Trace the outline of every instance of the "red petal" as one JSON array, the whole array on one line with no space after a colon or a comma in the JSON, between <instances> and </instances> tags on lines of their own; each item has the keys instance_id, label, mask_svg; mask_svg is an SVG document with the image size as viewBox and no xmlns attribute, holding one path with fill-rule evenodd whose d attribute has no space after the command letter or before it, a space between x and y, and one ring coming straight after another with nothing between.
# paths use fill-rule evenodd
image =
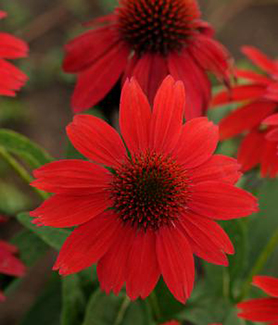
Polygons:
<instances>
[{"instance_id":1,"label":"red petal","mask_svg":"<svg viewBox=\"0 0 278 325\"><path fill-rule=\"evenodd\" d=\"M278 142L278 128L276 128L271 130L266 134L266 138L269 142L270 141Z\"/></svg>"},{"instance_id":2,"label":"red petal","mask_svg":"<svg viewBox=\"0 0 278 325\"><path fill-rule=\"evenodd\" d=\"M241 49L244 54L255 64L263 70L267 72L272 75L273 74L278 73L278 69L274 61L273 61L269 58L266 55L256 48L251 46L243 46Z\"/></svg>"},{"instance_id":3,"label":"red petal","mask_svg":"<svg viewBox=\"0 0 278 325\"><path fill-rule=\"evenodd\" d=\"M245 217L253 213L258 211L257 200L253 195L241 189L229 184L213 181L209 181L207 182L199 183L193 186L192 185L190 201L187 204L188 207L198 214L215 219L219 219L221 220Z\"/></svg>"},{"instance_id":4,"label":"red petal","mask_svg":"<svg viewBox=\"0 0 278 325\"><path fill-rule=\"evenodd\" d=\"M220 139L222 140L230 138L245 131L249 130L258 125L262 122L262 120L273 112L277 106L276 103L269 102L263 101L256 101L258 102L253 102L233 111L221 121L219 125Z\"/></svg>"},{"instance_id":5,"label":"red petal","mask_svg":"<svg viewBox=\"0 0 278 325\"><path fill-rule=\"evenodd\" d=\"M87 195L86 192L82 195L55 195L44 201L42 205L30 213L31 217L36 217L34 223L41 225L60 228L61 227L71 227L85 223L99 214L109 207L109 193L102 191Z\"/></svg>"},{"instance_id":6,"label":"red petal","mask_svg":"<svg viewBox=\"0 0 278 325\"><path fill-rule=\"evenodd\" d=\"M180 82L175 82L171 76L168 76L163 82L157 93L155 98L150 130L150 147L158 152L162 152L166 153L170 152L177 143L180 137L182 128L182 118L185 101L185 96L183 84Z\"/></svg>"},{"instance_id":7,"label":"red petal","mask_svg":"<svg viewBox=\"0 0 278 325\"><path fill-rule=\"evenodd\" d=\"M241 166L238 163L236 159L222 155L214 155L203 164L195 168L190 170L190 177L194 184L201 182L210 181L210 180L219 181L227 183L234 184L238 181L241 176L239 170Z\"/></svg>"},{"instance_id":8,"label":"red petal","mask_svg":"<svg viewBox=\"0 0 278 325\"><path fill-rule=\"evenodd\" d=\"M165 282L169 289L177 300L183 303L189 298L194 284L194 262L192 250L186 238L178 228L161 227L157 233L157 253L159 266Z\"/></svg>"},{"instance_id":9,"label":"red petal","mask_svg":"<svg viewBox=\"0 0 278 325\"><path fill-rule=\"evenodd\" d=\"M273 82L270 78L262 75L251 70L236 69L236 75L238 78L242 78L264 85L268 85Z\"/></svg>"},{"instance_id":10,"label":"red petal","mask_svg":"<svg viewBox=\"0 0 278 325\"><path fill-rule=\"evenodd\" d=\"M126 285L127 295L132 299L136 299L140 296L143 300L151 293L155 286L159 278L160 274L159 266L156 255L156 239L155 235L153 231L149 230L150 231L138 231L133 239L128 261L127 265L128 275Z\"/></svg>"},{"instance_id":11,"label":"red petal","mask_svg":"<svg viewBox=\"0 0 278 325\"><path fill-rule=\"evenodd\" d=\"M117 165L126 155L126 151L123 143L119 135L115 129L101 119L90 115L76 115L73 121L67 128L67 133L71 141L75 148L88 158L98 163L113 167Z\"/></svg>"},{"instance_id":12,"label":"red petal","mask_svg":"<svg viewBox=\"0 0 278 325\"><path fill-rule=\"evenodd\" d=\"M161 84L164 79L168 74L167 66L164 57L158 54L152 53L146 53L140 58L139 58L131 74L138 82L147 96L151 104L152 104L156 93Z\"/></svg>"},{"instance_id":13,"label":"red petal","mask_svg":"<svg viewBox=\"0 0 278 325\"><path fill-rule=\"evenodd\" d=\"M105 97L106 95L116 83L120 77L127 63L129 52L129 48L123 43L120 42L116 45L115 45L89 68L79 74L77 82L72 99L72 104L75 112L80 112L93 106Z\"/></svg>"},{"instance_id":14,"label":"red petal","mask_svg":"<svg viewBox=\"0 0 278 325\"><path fill-rule=\"evenodd\" d=\"M71 41L65 46L66 54L63 64L63 71L71 73L76 73L88 68L89 66L93 64L98 60L117 44L119 41L115 34L111 28L111 26L104 26L106 27L99 28L92 30L87 31L81 35L75 38Z\"/></svg>"},{"instance_id":15,"label":"red petal","mask_svg":"<svg viewBox=\"0 0 278 325\"><path fill-rule=\"evenodd\" d=\"M20 39L9 34L5 33L0 33L0 56L1 58L10 59L14 59L19 58L26 57L29 49L26 43Z\"/></svg>"},{"instance_id":16,"label":"red petal","mask_svg":"<svg viewBox=\"0 0 278 325\"><path fill-rule=\"evenodd\" d=\"M204 70L208 70L215 74L218 78L223 79L228 83L229 81L229 54L226 48L220 44L220 43L208 36L199 34L197 38L197 36L192 40L190 45L188 49L193 57Z\"/></svg>"},{"instance_id":17,"label":"red petal","mask_svg":"<svg viewBox=\"0 0 278 325\"><path fill-rule=\"evenodd\" d=\"M151 115L151 111L150 106L146 97L139 85L133 78L130 82L127 80L122 90L120 108L120 126L123 137L128 148L132 152L136 152L140 149L142 151L148 147L149 141L149 131Z\"/></svg>"},{"instance_id":18,"label":"red petal","mask_svg":"<svg viewBox=\"0 0 278 325\"><path fill-rule=\"evenodd\" d=\"M238 304L237 307L244 310L242 312L237 315L241 318L243 318L248 320L257 321L261 321L265 322L272 321L278 321L278 299L274 298L262 298L260 299L254 299Z\"/></svg>"},{"instance_id":19,"label":"red petal","mask_svg":"<svg viewBox=\"0 0 278 325\"><path fill-rule=\"evenodd\" d=\"M263 150L265 143L265 142L264 138L265 134L260 132L255 129L254 129L244 138L240 146L238 153L238 162L241 164L243 172L247 171L251 169L260 163Z\"/></svg>"},{"instance_id":20,"label":"red petal","mask_svg":"<svg viewBox=\"0 0 278 325\"><path fill-rule=\"evenodd\" d=\"M209 262L214 264L228 266L228 260L225 254L227 249L232 255L234 252L233 246L229 239L227 235L219 225L213 221L206 218L200 217L198 215L190 213L185 213L181 221L182 225L185 233L192 248L194 254L203 259Z\"/></svg>"},{"instance_id":21,"label":"red petal","mask_svg":"<svg viewBox=\"0 0 278 325\"><path fill-rule=\"evenodd\" d=\"M2 59L0 59L0 71L1 75L0 84L0 92L2 95L11 96L15 96L15 92L21 88L26 82L28 78L27 77L24 73L23 73L17 68L8 62Z\"/></svg>"},{"instance_id":22,"label":"red petal","mask_svg":"<svg viewBox=\"0 0 278 325\"><path fill-rule=\"evenodd\" d=\"M198 166L202 164L210 158L215 150L217 146L218 142L218 127L211 122L209 122L207 118L203 117L193 119L185 123L183 127L181 136L177 145L173 153L177 156L177 160L186 168L193 168Z\"/></svg>"},{"instance_id":23,"label":"red petal","mask_svg":"<svg viewBox=\"0 0 278 325\"><path fill-rule=\"evenodd\" d=\"M182 81L185 87L186 93L185 118L188 120L197 117L202 116L207 109L211 94L211 86L207 76L203 70L197 65L191 56L185 49L182 53L177 53L173 52L169 55L168 60L169 70L171 74L177 81L180 80Z\"/></svg>"},{"instance_id":24,"label":"red petal","mask_svg":"<svg viewBox=\"0 0 278 325\"><path fill-rule=\"evenodd\" d=\"M277 143L275 142L265 140L264 143L262 152L261 157L261 173L262 177L264 177L268 176L272 178L276 177L278 173L278 162L277 147Z\"/></svg>"},{"instance_id":25,"label":"red petal","mask_svg":"<svg viewBox=\"0 0 278 325\"><path fill-rule=\"evenodd\" d=\"M0 247L0 273L12 276L15 276L20 277L24 275L26 270L25 266L23 264L18 258L14 257L10 251L5 249L2 247Z\"/></svg>"},{"instance_id":26,"label":"red petal","mask_svg":"<svg viewBox=\"0 0 278 325\"><path fill-rule=\"evenodd\" d=\"M56 262L53 268L55 270L59 270L60 275L66 275L78 272L90 266L98 261L113 245L120 229L121 225L118 220L118 216L114 214L114 212L110 210L101 214L97 217L82 225L75 229L67 239L62 247Z\"/></svg>"},{"instance_id":27,"label":"red petal","mask_svg":"<svg viewBox=\"0 0 278 325\"><path fill-rule=\"evenodd\" d=\"M77 160L61 160L47 164L34 171L34 177L37 179L31 183L32 186L51 193L62 194L84 195L93 194L105 190L111 181L111 176L110 172L101 166L92 163L87 161Z\"/></svg>"},{"instance_id":28,"label":"red petal","mask_svg":"<svg viewBox=\"0 0 278 325\"><path fill-rule=\"evenodd\" d=\"M278 125L278 114L274 114L265 119L262 123L268 125L276 125L274 126Z\"/></svg>"},{"instance_id":29,"label":"red petal","mask_svg":"<svg viewBox=\"0 0 278 325\"><path fill-rule=\"evenodd\" d=\"M262 97L266 94L266 86L255 84L253 85L245 85L237 86L233 88L228 91L224 91L220 92L213 97L211 105L212 107L214 106L226 104L232 102L242 101L247 100L254 100L258 99Z\"/></svg>"},{"instance_id":30,"label":"red petal","mask_svg":"<svg viewBox=\"0 0 278 325\"><path fill-rule=\"evenodd\" d=\"M0 240L0 249L6 250L7 251L13 254L17 253L18 252L18 248L15 246L3 240Z\"/></svg>"},{"instance_id":31,"label":"red petal","mask_svg":"<svg viewBox=\"0 0 278 325\"><path fill-rule=\"evenodd\" d=\"M97 271L100 284L102 289L108 294L112 290L116 295L119 293L127 278L129 271L127 267L127 261L129 253L131 248L132 242L135 236L135 230L129 225L125 226L121 226L117 233L117 238L113 245L108 251L100 260L97 267Z\"/></svg>"},{"instance_id":32,"label":"red petal","mask_svg":"<svg viewBox=\"0 0 278 325\"><path fill-rule=\"evenodd\" d=\"M267 276L255 276L253 279L253 280L252 284L260 288L269 295L273 297L278 297L278 279L273 277Z\"/></svg>"},{"instance_id":33,"label":"red petal","mask_svg":"<svg viewBox=\"0 0 278 325\"><path fill-rule=\"evenodd\" d=\"M0 19L2 19L6 17L7 17L7 13L3 11L0 11Z\"/></svg>"}]
</instances>

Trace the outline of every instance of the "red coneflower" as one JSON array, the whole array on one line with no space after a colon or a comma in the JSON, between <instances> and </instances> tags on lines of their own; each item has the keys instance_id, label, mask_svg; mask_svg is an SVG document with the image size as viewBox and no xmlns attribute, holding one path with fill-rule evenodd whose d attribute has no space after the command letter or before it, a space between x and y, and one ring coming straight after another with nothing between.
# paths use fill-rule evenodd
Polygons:
<instances>
[{"instance_id":1,"label":"red coneflower","mask_svg":"<svg viewBox=\"0 0 278 325\"><path fill-rule=\"evenodd\" d=\"M239 134L245 134L238 153L238 160L242 167L243 171L247 171L259 164L261 165L261 172L262 176L276 177L278 170L277 142L271 140L275 134L272 126L266 127L262 124L269 124L271 121L264 123L264 120L269 116L278 111L278 65L277 61L273 61L254 47L248 47L246 46L242 48L243 53L255 64L267 74L263 75L256 72L247 70L237 70L236 73L239 78L243 78L251 81L251 83L237 86L232 89L230 93L226 91L221 92L215 96L212 102L212 106L222 105L231 102L244 102L244 104L235 110L221 121L219 125L220 129L220 139L223 140L234 137Z\"/></svg>"},{"instance_id":2,"label":"red coneflower","mask_svg":"<svg viewBox=\"0 0 278 325\"><path fill-rule=\"evenodd\" d=\"M64 244L54 267L64 275L77 272L96 263L99 280L103 290L117 294L125 283L128 296L132 299L147 297L155 286L161 274L170 290L179 301L185 302L192 290L194 279L194 266L193 253L210 262L222 265L228 265L226 254L234 254L233 246L226 234L214 219L231 219L249 215L257 210L257 201L252 195L234 186L240 175L236 160L220 155L212 155L218 143L218 128L205 118L196 118L182 125L182 118L185 101L184 89L181 82L176 82L169 76L162 84L154 100L153 112L151 110L147 98L136 81L126 82L122 92L120 111L120 126L123 140L114 129L101 119L88 115L77 115L67 129L68 135L75 148L91 161L67 160L51 163L36 170L34 174L36 178L32 185L38 188L56 194L31 213L37 224L56 227L67 227L78 226Z\"/></svg>"},{"instance_id":3,"label":"red coneflower","mask_svg":"<svg viewBox=\"0 0 278 325\"><path fill-rule=\"evenodd\" d=\"M173 321L175 320L171 321L161 324L162 325L181 325L181 323L177 321Z\"/></svg>"},{"instance_id":4,"label":"red coneflower","mask_svg":"<svg viewBox=\"0 0 278 325\"><path fill-rule=\"evenodd\" d=\"M265 276L255 276L253 279L253 284L262 289L266 293L271 296L267 298L254 299L243 302L238 304L237 307L242 310L238 315L241 318L248 320L259 322L269 322L269 325L278 325L278 279L273 277Z\"/></svg>"},{"instance_id":5,"label":"red coneflower","mask_svg":"<svg viewBox=\"0 0 278 325\"><path fill-rule=\"evenodd\" d=\"M201 116L207 108L210 98L211 86L205 71L210 71L227 83L229 72L228 55L224 47L213 38L214 32L210 25L200 19L200 12L196 0L120 0L119 4L114 13L96 20L86 26L94 27L66 45L66 55L63 66L65 72L77 74L77 82L72 100L72 105L75 112L83 111L91 107L103 99L121 77L123 83L127 77L135 76L152 104L156 91L165 77L170 74L177 80L183 81L187 94L187 106L186 119Z\"/></svg>"},{"instance_id":6,"label":"red coneflower","mask_svg":"<svg viewBox=\"0 0 278 325\"><path fill-rule=\"evenodd\" d=\"M7 241L0 240L0 274L2 274L19 277L24 275L25 271L25 267L21 261L13 255L18 252L17 247L6 242ZM5 298L4 294L0 291L0 302L4 301L6 299ZM0 224L7 221L8 220L4 217L0 215Z\"/></svg>"},{"instance_id":7,"label":"red coneflower","mask_svg":"<svg viewBox=\"0 0 278 325\"><path fill-rule=\"evenodd\" d=\"M7 33L1 32L0 35L0 76L1 74L0 83L0 95L11 96L15 96L16 92L24 85L27 80L27 76L23 73L17 68L6 60L10 60L19 58L26 57L28 52L28 48L27 44L23 41ZM0 19L6 17L6 13L0 10Z\"/></svg>"}]
</instances>

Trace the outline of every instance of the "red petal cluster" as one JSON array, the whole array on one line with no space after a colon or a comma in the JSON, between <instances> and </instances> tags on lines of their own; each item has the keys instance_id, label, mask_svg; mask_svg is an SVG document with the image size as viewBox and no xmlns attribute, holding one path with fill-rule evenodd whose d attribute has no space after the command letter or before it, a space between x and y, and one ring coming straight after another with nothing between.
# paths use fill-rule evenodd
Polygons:
<instances>
[{"instance_id":1,"label":"red petal cluster","mask_svg":"<svg viewBox=\"0 0 278 325\"><path fill-rule=\"evenodd\" d=\"M216 106L232 102L243 102L243 104L222 120L219 125L220 129L220 139L223 140L231 138L239 134L244 134L238 154L238 160L241 165L244 172L249 170L260 164L261 168L261 176L266 176L275 177L278 173L278 167L277 144L278 144L277 117L276 113L271 119L270 116L278 111L278 65L277 61L271 59L257 49L252 47L245 46L242 50L245 55L265 73L260 74L251 70L236 70L237 77L249 80L248 84L236 86L229 92L225 91L219 93L213 98L212 105Z\"/></svg>"},{"instance_id":2,"label":"red petal cluster","mask_svg":"<svg viewBox=\"0 0 278 325\"><path fill-rule=\"evenodd\" d=\"M6 241L0 240L0 274L2 274L19 277L24 275L25 271L25 267L21 261L17 258L14 256L17 252L18 251L16 247L15 246L8 243ZM4 216L0 216L0 223L6 222L7 220ZM0 292L0 302L5 300L5 297L1 291Z\"/></svg>"},{"instance_id":3,"label":"red petal cluster","mask_svg":"<svg viewBox=\"0 0 278 325\"><path fill-rule=\"evenodd\" d=\"M177 80L183 80L187 95L187 107L185 113L186 120L203 115L208 106L211 94L211 85L206 73L208 70L227 83L229 78L229 71L228 54L225 48L213 38L214 32L208 24L200 20L200 13L195 0L122 0L119 6L113 14L102 18L88 24L92 29L79 36L66 45L66 55L63 65L64 72L77 74L77 82L72 99L72 105L75 112L80 112L93 106L105 97L120 78L123 84L127 77L135 77L152 103L157 90L166 76L170 74Z\"/></svg>"},{"instance_id":4,"label":"red petal cluster","mask_svg":"<svg viewBox=\"0 0 278 325\"><path fill-rule=\"evenodd\" d=\"M254 299L243 302L238 304L237 307L242 310L238 315L241 318L248 320L259 322L267 322L271 325L278 325L278 279L273 277L265 276L255 276L253 279L253 284L261 289L271 297L266 298Z\"/></svg>"},{"instance_id":5,"label":"red petal cluster","mask_svg":"<svg viewBox=\"0 0 278 325\"><path fill-rule=\"evenodd\" d=\"M15 96L16 92L25 84L27 80L27 76L23 73L16 67L7 61L19 58L26 57L28 52L28 48L27 44L23 41L7 33L1 32L0 35L0 73L1 77L0 82L0 95L11 96ZM0 10L0 19L6 17L6 13Z\"/></svg>"},{"instance_id":6,"label":"red petal cluster","mask_svg":"<svg viewBox=\"0 0 278 325\"><path fill-rule=\"evenodd\" d=\"M218 128L204 117L193 119L183 125L182 115L185 103L183 84L168 76L162 84L154 100L154 106L152 112L147 99L139 85L134 79L126 82L122 93L120 109L120 126L122 138L114 129L101 119L88 115L77 115L67 129L68 136L76 149L90 160L63 160L51 163L36 170L34 174L36 178L32 185L42 190L56 193L30 214L36 218L35 222L41 225L56 227L68 227L77 226L64 244L54 267L64 275L75 273L96 263L99 281L103 290L117 294L125 283L128 296L132 299L139 297L146 298L154 288L161 274L171 292L179 301L184 302L190 295L194 281L194 265L193 254L215 264L228 265L226 254L234 254L234 248L227 235L215 220L225 220L247 216L257 211L257 200L250 194L234 186L240 177L239 166L235 160L221 155L213 155L218 142ZM125 201L121 200L121 208L115 207L114 184L116 177L122 177L125 185L117 192L120 197L140 182L139 193L135 193ZM141 177L136 177L140 162L136 157L149 157L150 153L155 153L156 158L173 162L164 164L162 172L157 165L144 165L141 171ZM126 176L118 172L127 161L137 167ZM171 186L171 201L169 196L162 205L159 194ZM173 171L183 170L186 176L178 179L182 184L176 182ZM137 221L124 218L127 214L139 217ZM153 221L142 225L140 217ZM169 205L177 207L169 216ZM161 213L153 213L158 205ZM187 198L180 202L180 196Z\"/></svg>"}]
</instances>

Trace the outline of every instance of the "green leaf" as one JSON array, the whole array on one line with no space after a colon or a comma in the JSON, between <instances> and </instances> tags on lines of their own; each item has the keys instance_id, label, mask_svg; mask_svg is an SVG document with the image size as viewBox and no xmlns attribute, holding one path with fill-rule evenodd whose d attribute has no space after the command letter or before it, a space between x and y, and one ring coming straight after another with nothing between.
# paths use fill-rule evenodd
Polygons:
<instances>
[{"instance_id":1,"label":"green leaf","mask_svg":"<svg viewBox=\"0 0 278 325\"><path fill-rule=\"evenodd\" d=\"M170 292L168 288L162 279L160 279L158 284L156 288L155 289L155 294L159 308L160 313L163 320L167 320L175 318L175 315L179 313L180 311L184 309L184 305L177 301Z\"/></svg>"},{"instance_id":2,"label":"green leaf","mask_svg":"<svg viewBox=\"0 0 278 325\"><path fill-rule=\"evenodd\" d=\"M47 285L45 290L43 294L39 297L35 303L25 316L20 324L21 325L60 325L61 298L61 287L59 279L59 276L54 273L53 272L51 280Z\"/></svg>"},{"instance_id":3,"label":"green leaf","mask_svg":"<svg viewBox=\"0 0 278 325\"><path fill-rule=\"evenodd\" d=\"M61 318L61 325L74 325L81 324L83 316L85 309L85 298L81 287L81 283L79 275L75 274L62 278L62 298L63 302Z\"/></svg>"},{"instance_id":4,"label":"green leaf","mask_svg":"<svg viewBox=\"0 0 278 325\"><path fill-rule=\"evenodd\" d=\"M18 221L24 226L33 232L47 244L51 247L57 250L59 250L64 242L67 238L69 236L70 232L69 230L60 229L49 227L39 227L33 224L32 223L33 218L28 215L30 214L26 213L21 213L17 215L17 217Z\"/></svg>"},{"instance_id":5,"label":"green leaf","mask_svg":"<svg viewBox=\"0 0 278 325\"><path fill-rule=\"evenodd\" d=\"M33 233L26 229L24 229L14 237L11 241L12 244L16 245L19 251L19 256L22 261L26 266L30 267L34 265L38 259L44 255L47 251L49 248L42 240Z\"/></svg>"},{"instance_id":6,"label":"green leaf","mask_svg":"<svg viewBox=\"0 0 278 325\"><path fill-rule=\"evenodd\" d=\"M0 187L0 211L5 214L13 216L19 212L20 211L28 209L30 205L30 200L27 195L15 186L12 184L7 183L1 180Z\"/></svg>"},{"instance_id":7,"label":"green leaf","mask_svg":"<svg viewBox=\"0 0 278 325\"><path fill-rule=\"evenodd\" d=\"M138 301L132 302L126 297L120 294L119 296L111 295L106 295L103 291L98 290L94 293L93 293L88 304L84 321L81 325L131 325L129 324L138 325L147 325L151 324L151 320L150 315L148 309L143 301Z\"/></svg>"},{"instance_id":8,"label":"green leaf","mask_svg":"<svg viewBox=\"0 0 278 325\"><path fill-rule=\"evenodd\" d=\"M258 192L258 196L259 202L260 212L255 215L249 219L249 234L248 238L249 254L249 265L253 265L271 237L278 227L278 219L277 217L278 203L277 199L278 195L278 184L277 179L273 180L268 179L263 182ZM275 268L269 264L267 264L264 271L268 273L270 267L272 270L272 276L278 275L278 271L277 260L273 263L275 263ZM270 258L269 262L272 260Z\"/></svg>"},{"instance_id":9,"label":"green leaf","mask_svg":"<svg viewBox=\"0 0 278 325\"><path fill-rule=\"evenodd\" d=\"M0 129L0 145L4 148L9 152L16 155L27 163L33 169L37 168L53 160L49 154L45 150L34 143L26 137L13 131L5 129Z\"/></svg>"},{"instance_id":10,"label":"green leaf","mask_svg":"<svg viewBox=\"0 0 278 325\"><path fill-rule=\"evenodd\" d=\"M244 320L239 318L237 315L237 310L232 310L228 315L224 322L223 321L223 325L244 325L246 324Z\"/></svg>"},{"instance_id":11,"label":"green leaf","mask_svg":"<svg viewBox=\"0 0 278 325\"><path fill-rule=\"evenodd\" d=\"M246 220L240 219L228 221L223 222L223 227L232 241L235 248L235 255L229 255L229 264L228 271L230 279L229 278L230 284L230 290L231 290L230 294L234 296L236 293L235 291L237 290L236 286L238 282L238 279L242 278L245 269L247 265L247 249L248 245L247 238L247 225Z\"/></svg>"}]
</instances>

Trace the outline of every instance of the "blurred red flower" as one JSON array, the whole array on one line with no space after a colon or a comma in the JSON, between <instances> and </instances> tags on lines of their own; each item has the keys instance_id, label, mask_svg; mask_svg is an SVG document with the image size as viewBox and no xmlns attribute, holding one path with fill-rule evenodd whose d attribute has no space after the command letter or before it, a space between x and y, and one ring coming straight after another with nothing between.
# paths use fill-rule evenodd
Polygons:
<instances>
[{"instance_id":1,"label":"blurred red flower","mask_svg":"<svg viewBox=\"0 0 278 325\"><path fill-rule=\"evenodd\" d=\"M159 86L165 77L170 74L177 80L182 80L186 89L187 99L186 119L201 116L207 108L210 99L211 87L206 71L212 72L220 79L229 82L229 71L228 54L225 48L214 39L214 32L210 25L200 19L200 12L196 0L120 0L120 4L113 14L101 18L88 23L87 27L94 27L66 45L66 55L63 65L64 72L77 74L77 82L72 99L72 105L75 112L80 112L93 106L105 97L122 75L122 83L129 77L135 76L151 103Z\"/></svg>"},{"instance_id":2,"label":"blurred red flower","mask_svg":"<svg viewBox=\"0 0 278 325\"><path fill-rule=\"evenodd\" d=\"M13 255L19 252L15 246L8 243L6 241L0 240L0 274L2 274L19 277L24 275L25 271L25 267L21 261ZM4 301L6 299L5 298L4 294L0 291L0 302ZM4 217L0 215L0 224L7 221L8 220Z\"/></svg>"},{"instance_id":3,"label":"blurred red flower","mask_svg":"<svg viewBox=\"0 0 278 325\"><path fill-rule=\"evenodd\" d=\"M259 322L269 322L270 325L278 325L278 279L273 277L265 276L255 276L253 279L253 284L262 289L266 293L271 297L266 298L254 299L243 302L238 304L237 307L242 310L238 315L241 318L248 320Z\"/></svg>"},{"instance_id":4,"label":"blurred red flower","mask_svg":"<svg viewBox=\"0 0 278 325\"><path fill-rule=\"evenodd\" d=\"M184 302L190 295L194 280L194 266L193 253L210 262L222 265L228 265L226 254L234 254L234 248L225 232L214 220L239 218L257 211L257 200L250 194L234 186L240 176L236 160L220 155L212 155L218 143L218 128L205 118L192 119L183 126L182 119L185 102L185 94L182 82L175 83L172 77L168 77L162 84L155 98L152 112L146 96L134 79L126 82L122 92L120 111L120 127L124 142L118 133L104 121L96 117L88 115L77 115L67 129L68 135L75 148L91 161L65 160L51 163L36 170L34 174L36 178L32 185L38 188L56 194L31 213L36 224L55 227L69 227L78 226L65 242L54 267L63 275L75 273L96 263L99 280L103 290L117 294L125 283L128 296L132 299L147 297L154 288L161 274L170 291L179 301Z\"/></svg>"},{"instance_id":5,"label":"blurred red flower","mask_svg":"<svg viewBox=\"0 0 278 325\"><path fill-rule=\"evenodd\" d=\"M263 75L251 70L237 70L236 73L239 78L245 78L252 83L236 86L230 92L224 91L217 94L212 101L212 106L222 105L231 102L244 102L244 104L224 118L219 124L220 132L220 139L223 140L231 138L239 134L245 134L238 153L238 160L241 165L244 172L250 170L260 163L261 169L261 176L266 176L275 177L278 173L278 167L277 144L274 140L275 132L277 137L277 131L273 130L273 126L267 127L263 126L264 120L278 110L278 62L269 58L254 47L246 46L242 48L243 53L254 63L268 75ZM265 123L270 125L271 121Z\"/></svg>"},{"instance_id":6,"label":"blurred red flower","mask_svg":"<svg viewBox=\"0 0 278 325\"><path fill-rule=\"evenodd\" d=\"M177 321L173 321L175 320L171 321L161 324L162 325L181 325L181 323Z\"/></svg>"},{"instance_id":7,"label":"blurred red flower","mask_svg":"<svg viewBox=\"0 0 278 325\"><path fill-rule=\"evenodd\" d=\"M26 57L28 52L28 48L27 44L23 41L7 33L0 32L0 72L1 76L0 85L0 95L11 96L15 96L17 91L25 84L27 80L27 76L16 67L7 61L19 58ZM6 13L0 10L0 19L6 17Z\"/></svg>"}]
</instances>

